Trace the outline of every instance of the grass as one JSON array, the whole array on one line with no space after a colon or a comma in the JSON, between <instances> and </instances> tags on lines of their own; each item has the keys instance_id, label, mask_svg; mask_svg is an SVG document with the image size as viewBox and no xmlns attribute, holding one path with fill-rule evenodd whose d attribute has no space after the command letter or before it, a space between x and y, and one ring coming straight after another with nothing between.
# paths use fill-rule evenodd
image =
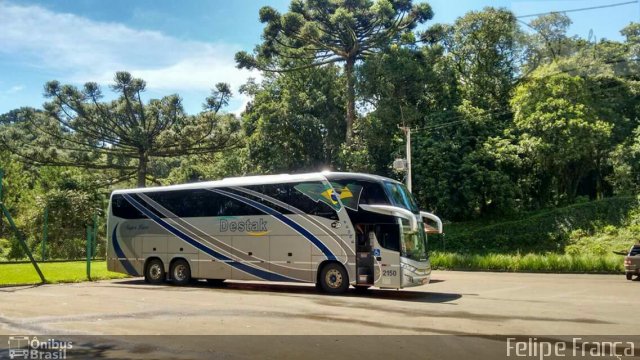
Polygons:
<instances>
[{"instance_id":1,"label":"grass","mask_svg":"<svg viewBox=\"0 0 640 360\"><path fill-rule=\"evenodd\" d=\"M86 272L86 262L82 261L75 261L71 262L39 263L40 268L44 275L48 283L78 282L87 281ZM31 263L22 263L18 264L0 264L0 286L24 284L35 284L40 283L40 278ZM106 265L106 261L95 261L91 263L91 274L92 280L97 280L127 278L127 275L108 271Z\"/></svg>"},{"instance_id":2,"label":"grass","mask_svg":"<svg viewBox=\"0 0 640 360\"><path fill-rule=\"evenodd\" d=\"M546 254L483 254L463 254L444 252L431 252L431 264L434 269L519 272L584 273L607 273L618 274L623 272L623 257L615 254L597 255L587 254L575 255L550 253ZM75 261L71 262L38 263L48 283L86 282L86 263L82 261ZM30 284L36 284L41 282L31 263L21 263L19 264L0 264L0 286ZM125 278L128 275L107 271L106 261L96 261L91 264L92 280L116 279Z\"/></svg>"},{"instance_id":3,"label":"grass","mask_svg":"<svg viewBox=\"0 0 640 360\"><path fill-rule=\"evenodd\" d=\"M597 255L585 254L579 255L557 254L552 253L544 254L486 254L482 255L434 252L431 255L431 264L434 269L453 270L503 271L510 272L541 272L564 273L613 273L618 274L623 272L623 257L615 254Z\"/></svg>"}]
</instances>

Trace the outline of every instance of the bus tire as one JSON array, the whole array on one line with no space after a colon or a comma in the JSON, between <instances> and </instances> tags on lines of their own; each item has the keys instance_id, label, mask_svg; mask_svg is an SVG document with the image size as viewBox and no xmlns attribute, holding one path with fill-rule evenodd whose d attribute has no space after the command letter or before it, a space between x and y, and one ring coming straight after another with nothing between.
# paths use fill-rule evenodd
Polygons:
<instances>
[{"instance_id":1,"label":"bus tire","mask_svg":"<svg viewBox=\"0 0 640 360\"><path fill-rule=\"evenodd\" d=\"M216 286L221 286L224 284L225 280L226 279L206 279L206 280L209 285Z\"/></svg>"},{"instance_id":2,"label":"bus tire","mask_svg":"<svg viewBox=\"0 0 640 360\"><path fill-rule=\"evenodd\" d=\"M144 278L145 282L156 285L163 283L166 279L166 275L162 261L156 258L148 261L145 267Z\"/></svg>"},{"instance_id":3,"label":"bus tire","mask_svg":"<svg viewBox=\"0 0 640 360\"><path fill-rule=\"evenodd\" d=\"M173 261L171 265L170 274L174 284L182 286L189 284L191 281L191 276L190 267L187 261L183 259L178 259Z\"/></svg>"},{"instance_id":4,"label":"bus tire","mask_svg":"<svg viewBox=\"0 0 640 360\"><path fill-rule=\"evenodd\" d=\"M348 275L344 267L340 264L331 262L333 263L329 263L322 268L321 275L319 280L322 290L327 293L332 294L339 294L343 293L347 290L349 286L349 282Z\"/></svg>"}]
</instances>

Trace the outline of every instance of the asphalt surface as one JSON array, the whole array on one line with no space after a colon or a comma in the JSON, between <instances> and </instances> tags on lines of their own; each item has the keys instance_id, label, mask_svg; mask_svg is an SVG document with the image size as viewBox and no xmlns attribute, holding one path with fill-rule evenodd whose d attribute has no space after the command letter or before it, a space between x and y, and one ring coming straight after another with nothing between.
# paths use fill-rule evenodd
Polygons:
<instances>
[{"instance_id":1,"label":"asphalt surface","mask_svg":"<svg viewBox=\"0 0 640 360\"><path fill-rule=\"evenodd\" d=\"M435 271L430 285L396 291L372 289L361 295L352 290L341 296L331 296L318 293L313 285L298 285L275 283L230 282L220 288L203 283L185 287L147 285L140 279L105 281L89 283L0 288L0 335L26 334L89 335L383 335L460 335L471 334L480 337L497 334L542 335L639 335L637 317L631 316L640 296L640 281L626 281L623 275L532 274ZM252 347L244 346L238 354Z\"/></svg>"}]
</instances>

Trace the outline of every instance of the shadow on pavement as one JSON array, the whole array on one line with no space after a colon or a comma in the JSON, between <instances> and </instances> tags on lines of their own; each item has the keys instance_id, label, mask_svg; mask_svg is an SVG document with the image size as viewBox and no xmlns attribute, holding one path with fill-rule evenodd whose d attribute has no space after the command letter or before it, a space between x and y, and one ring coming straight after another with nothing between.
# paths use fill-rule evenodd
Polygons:
<instances>
[{"instance_id":1,"label":"shadow on pavement","mask_svg":"<svg viewBox=\"0 0 640 360\"><path fill-rule=\"evenodd\" d=\"M141 279L130 279L132 280L119 281L110 286L118 287L122 285L127 285L123 287L132 288L128 285L136 285L136 288L142 288L152 290L171 290L180 291L209 288L211 289L244 291L270 293L295 294L309 294L325 296L334 296L323 293L310 284L252 283L227 281L220 285L211 285L203 281L195 281L190 285L181 287L173 286L169 283L166 285L151 285L146 283ZM423 291L383 289L370 289L363 291L359 291L351 288L345 293L336 297L355 297L413 302L436 303L444 303L454 301L459 299L464 295L456 293L447 293Z\"/></svg>"},{"instance_id":2,"label":"shadow on pavement","mask_svg":"<svg viewBox=\"0 0 640 360\"><path fill-rule=\"evenodd\" d=\"M39 287L45 284L29 284L27 285L23 284L21 285L0 285L0 292L12 293L15 292L30 289Z\"/></svg>"}]
</instances>

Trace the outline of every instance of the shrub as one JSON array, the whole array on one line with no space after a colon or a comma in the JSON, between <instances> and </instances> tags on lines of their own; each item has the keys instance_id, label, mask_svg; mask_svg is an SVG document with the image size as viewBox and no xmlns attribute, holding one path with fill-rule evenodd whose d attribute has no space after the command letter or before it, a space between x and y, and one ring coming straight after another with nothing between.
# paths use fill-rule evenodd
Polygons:
<instances>
[{"instance_id":1,"label":"shrub","mask_svg":"<svg viewBox=\"0 0 640 360\"><path fill-rule=\"evenodd\" d=\"M9 252L11 247L11 243L8 239L0 238L0 259L5 260L6 260L8 252Z\"/></svg>"},{"instance_id":2,"label":"shrub","mask_svg":"<svg viewBox=\"0 0 640 360\"><path fill-rule=\"evenodd\" d=\"M540 254L529 253L525 255L517 254L512 255L491 253L487 254L468 254L433 252L430 257L433 269L456 270L504 271L511 272L548 272L559 273L563 272L578 273L623 273L623 261L621 256L610 254L599 256L588 254L579 255L559 254L554 253Z\"/></svg>"},{"instance_id":3,"label":"shrub","mask_svg":"<svg viewBox=\"0 0 640 360\"><path fill-rule=\"evenodd\" d=\"M610 234L618 233L616 227L624 223L630 211L639 202L633 197L617 197L607 199L571 205L566 207L523 214L516 218L500 222L488 223L478 222L454 224L445 227L447 250L465 253L515 253L519 252L528 253L564 252L566 247L577 240L590 234L604 226Z\"/></svg>"},{"instance_id":4,"label":"shrub","mask_svg":"<svg viewBox=\"0 0 640 360\"><path fill-rule=\"evenodd\" d=\"M608 235L617 235L618 231L618 229L616 226L612 225L606 225L602 228L602 232Z\"/></svg>"}]
</instances>

